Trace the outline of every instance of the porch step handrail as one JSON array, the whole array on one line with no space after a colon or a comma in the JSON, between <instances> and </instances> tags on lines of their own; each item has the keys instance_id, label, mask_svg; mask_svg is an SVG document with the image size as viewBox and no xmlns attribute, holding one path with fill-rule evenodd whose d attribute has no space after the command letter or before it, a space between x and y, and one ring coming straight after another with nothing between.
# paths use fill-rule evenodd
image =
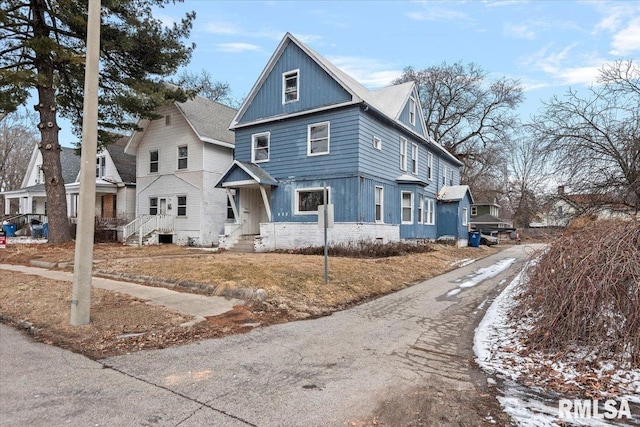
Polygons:
<instances>
[{"instance_id":1,"label":"porch step handrail","mask_svg":"<svg viewBox=\"0 0 640 427\"><path fill-rule=\"evenodd\" d=\"M141 245L143 237L155 231L158 231L162 233L171 233L175 231L174 217L171 215L142 215L123 227L123 241L126 242L128 238L137 233Z\"/></svg>"}]
</instances>

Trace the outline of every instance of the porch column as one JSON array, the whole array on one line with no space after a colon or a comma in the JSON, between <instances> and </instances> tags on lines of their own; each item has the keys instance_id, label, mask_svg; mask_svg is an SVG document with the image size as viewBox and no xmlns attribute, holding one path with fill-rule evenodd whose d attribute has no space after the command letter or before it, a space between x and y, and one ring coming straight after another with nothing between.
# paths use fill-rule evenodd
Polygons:
<instances>
[{"instance_id":1,"label":"porch column","mask_svg":"<svg viewBox=\"0 0 640 427\"><path fill-rule=\"evenodd\" d=\"M230 188L226 187L228 188L225 188L228 199L230 202L234 216L234 222L236 223L240 223L240 219L236 204L232 193Z\"/></svg>"},{"instance_id":2,"label":"porch column","mask_svg":"<svg viewBox=\"0 0 640 427\"><path fill-rule=\"evenodd\" d=\"M272 222L272 219L271 210L267 194L264 185L260 184L262 185L259 186L263 200L268 218L268 222Z\"/></svg>"}]
</instances>

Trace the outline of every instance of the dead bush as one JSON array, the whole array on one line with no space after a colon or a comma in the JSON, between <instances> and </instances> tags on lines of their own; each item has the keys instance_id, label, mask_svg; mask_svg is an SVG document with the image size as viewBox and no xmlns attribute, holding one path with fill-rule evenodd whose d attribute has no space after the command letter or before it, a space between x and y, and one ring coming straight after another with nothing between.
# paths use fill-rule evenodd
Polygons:
<instances>
[{"instance_id":1,"label":"dead bush","mask_svg":"<svg viewBox=\"0 0 640 427\"><path fill-rule=\"evenodd\" d=\"M640 367L640 221L599 221L587 223L585 227L575 228L553 242L530 272L529 281L519 303L520 314L533 313L536 319L527 337L527 347L532 350L539 350L559 356L575 351L582 351L586 361L613 359L635 367Z\"/></svg>"},{"instance_id":2,"label":"dead bush","mask_svg":"<svg viewBox=\"0 0 640 427\"><path fill-rule=\"evenodd\" d=\"M333 256L353 258L382 258L412 254L431 252L435 250L431 244L426 241L404 242L392 242L383 244L369 241L358 242L329 246L328 251L329 256ZM320 246L309 247L287 251L288 253L292 253L306 255L324 255L324 247Z\"/></svg>"}]
</instances>

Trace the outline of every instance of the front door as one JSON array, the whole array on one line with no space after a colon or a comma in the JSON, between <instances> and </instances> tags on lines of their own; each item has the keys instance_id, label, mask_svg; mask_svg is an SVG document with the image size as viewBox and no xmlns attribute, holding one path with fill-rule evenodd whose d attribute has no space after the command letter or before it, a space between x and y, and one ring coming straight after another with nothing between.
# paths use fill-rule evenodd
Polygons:
<instances>
[{"instance_id":1,"label":"front door","mask_svg":"<svg viewBox=\"0 0 640 427\"><path fill-rule=\"evenodd\" d=\"M241 197L240 210L242 225L242 234L260 234L260 222L265 222L265 209L262 200L260 190L252 188L243 188L240 193Z\"/></svg>"},{"instance_id":2,"label":"front door","mask_svg":"<svg viewBox=\"0 0 640 427\"><path fill-rule=\"evenodd\" d=\"M162 215L166 215L167 211L167 199L165 198L160 198L159 201L159 214Z\"/></svg>"}]
</instances>

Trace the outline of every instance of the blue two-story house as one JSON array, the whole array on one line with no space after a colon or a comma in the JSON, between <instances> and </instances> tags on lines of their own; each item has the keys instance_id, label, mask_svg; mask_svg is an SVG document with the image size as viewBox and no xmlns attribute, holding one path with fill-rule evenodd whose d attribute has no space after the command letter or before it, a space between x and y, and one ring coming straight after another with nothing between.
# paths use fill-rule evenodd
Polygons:
<instances>
[{"instance_id":1,"label":"blue two-story house","mask_svg":"<svg viewBox=\"0 0 640 427\"><path fill-rule=\"evenodd\" d=\"M230 126L235 133L235 160L216 185L227 190L230 216L235 219L226 225L220 247L230 247L240 240L250 240L258 251L316 246L323 244L323 231L318 225L318 205L322 204L326 187L328 202L334 205L334 225L328 236L330 244L366 241L390 242L405 239L436 239L439 235L437 224L437 196L442 186L458 186L461 163L427 135L416 85L411 82L370 91L290 34L286 34L247 97Z\"/></svg>"}]
</instances>

